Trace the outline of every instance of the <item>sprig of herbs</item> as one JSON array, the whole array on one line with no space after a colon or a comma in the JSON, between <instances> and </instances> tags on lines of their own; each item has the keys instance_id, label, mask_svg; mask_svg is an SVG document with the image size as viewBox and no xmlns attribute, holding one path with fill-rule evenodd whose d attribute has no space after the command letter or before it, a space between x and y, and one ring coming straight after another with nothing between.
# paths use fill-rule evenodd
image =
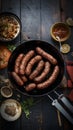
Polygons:
<instances>
[{"instance_id":1,"label":"sprig of herbs","mask_svg":"<svg viewBox=\"0 0 73 130\"><path fill-rule=\"evenodd\" d=\"M13 45L8 44L7 47L12 53L13 49L14 51L16 47L17 46Z\"/></svg>"},{"instance_id":2,"label":"sprig of herbs","mask_svg":"<svg viewBox=\"0 0 73 130\"><path fill-rule=\"evenodd\" d=\"M26 118L30 119L29 118L30 115L31 111L30 113L30 108L38 103L45 98L42 98L36 101L31 97L32 98L28 98L22 102L21 101L21 106L23 111L25 114Z\"/></svg>"},{"instance_id":3,"label":"sprig of herbs","mask_svg":"<svg viewBox=\"0 0 73 130\"><path fill-rule=\"evenodd\" d=\"M34 102L33 98L29 98L25 100L26 101L21 102L21 106L23 111L25 114L26 118L29 118L30 114L30 107L32 107L34 103Z\"/></svg>"}]
</instances>

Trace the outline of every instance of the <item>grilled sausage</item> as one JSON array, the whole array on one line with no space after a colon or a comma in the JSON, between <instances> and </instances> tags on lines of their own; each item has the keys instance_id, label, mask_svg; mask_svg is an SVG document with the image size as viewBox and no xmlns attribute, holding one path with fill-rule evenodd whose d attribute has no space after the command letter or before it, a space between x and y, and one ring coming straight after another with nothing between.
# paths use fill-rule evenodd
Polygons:
<instances>
[{"instance_id":1,"label":"grilled sausage","mask_svg":"<svg viewBox=\"0 0 73 130\"><path fill-rule=\"evenodd\" d=\"M20 74L24 74L25 73L25 69L29 60L34 56L35 52L32 50L28 52L22 60L20 67Z\"/></svg>"},{"instance_id":2,"label":"grilled sausage","mask_svg":"<svg viewBox=\"0 0 73 130\"><path fill-rule=\"evenodd\" d=\"M21 62L24 55L22 52L21 54L19 54L15 61L14 71L17 73L19 73L19 67Z\"/></svg>"},{"instance_id":3,"label":"grilled sausage","mask_svg":"<svg viewBox=\"0 0 73 130\"><path fill-rule=\"evenodd\" d=\"M39 83L45 79L50 70L50 68L51 64L49 62L45 62L45 67L43 71L39 76L34 78L34 81L38 83Z\"/></svg>"},{"instance_id":4,"label":"grilled sausage","mask_svg":"<svg viewBox=\"0 0 73 130\"><path fill-rule=\"evenodd\" d=\"M50 61L50 63L54 64L55 66L57 64L57 60L51 55L46 52L39 47L36 47L36 52L40 55L46 59Z\"/></svg>"},{"instance_id":5,"label":"grilled sausage","mask_svg":"<svg viewBox=\"0 0 73 130\"><path fill-rule=\"evenodd\" d=\"M25 75L20 75L20 77L23 81L24 83L27 82L28 79L27 79Z\"/></svg>"},{"instance_id":6,"label":"grilled sausage","mask_svg":"<svg viewBox=\"0 0 73 130\"><path fill-rule=\"evenodd\" d=\"M31 91L36 88L36 84L35 83L32 83L28 84L25 88L25 89L27 92Z\"/></svg>"},{"instance_id":7,"label":"grilled sausage","mask_svg":"<svg viewBox=\"0 0 73 130\"><path fill-rule=\"evenodd\" d=\"M41 60L42 58L42 57L38 55L36 56L29 61L27 66L26 69L26 75L30 75L33 65Z\"/></svg>"},{"instance_id":8,"label":"grilled sausage","mask_svg":"<svg viewBox=\"0 0 73 130\"><path fill-rule=\"evenodd\" d=\"M45 81L39 84L37 84L37 89L43 89L48 87L55 82L56 79L59 73L59 66L56 65L54 68L54 70L51 76Z\"/></svg>"},{"instance_id":9,"label":"grilled sausage","mask_svg":"<svg viewBox=\"0 0 73 130\"><path fill-rule=\"evenodd\" d=\"M29 79L32 80L33 79L40 73L44 66L44 61L42 60L40 61L39 62L37 66L34 71L30 74Z\"/></svg>"},{"instance_id":10,"label":"grilled sausage","mask_svg":"<svg viewBox=\"0 0 73 130\"><path fill-rule=\"evenodd\" d=\"M24 83L22 79L20 77L16 72L11 72L12 75L14 79L19 86L22 86Z\"/></svg>"}]
</instances>

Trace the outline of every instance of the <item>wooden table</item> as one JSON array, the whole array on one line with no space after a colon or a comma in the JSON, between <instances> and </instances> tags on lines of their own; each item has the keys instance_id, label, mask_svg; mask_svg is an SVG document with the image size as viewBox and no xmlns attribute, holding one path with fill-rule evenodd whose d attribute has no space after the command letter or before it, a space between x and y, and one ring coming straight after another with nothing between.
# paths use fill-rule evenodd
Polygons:
<instances>
[{"instance_id":1,"label":"wooden table","mask_svg":"<svg viewBox=\"0 0 73 130\"><path fill-rule=\"evenodd\" d=\"M70 0L16 0L0 0L0 12L10 12L14 13L21 19L22 25L22 33L15 42L15 46L17 46L22 43L18 43L18 41L23 41L21 40L26 39L25 37L25 33L29 39L38 39L46 41L57 46L57 43L51 39L50 32L50 28L53 23L61 21L65 22L65 21L67 17L72 17L73 19L73 2L72 0L68 1ZM30 114L29 119L27 119L24 112L22 112L22 114L20 118L17 121L13 122L8 122L1 118L0 116L0 130L35 130L50 130L48 129L54 130L52 129L61 130L72 130L73 128L73 127L66 119L66 118L61 115L61 118L62 124L60 127L58 121L57 110L52 106L48 97L46 96L38 98L35 98L35 100L39 103L37 103L32 107L30 109L31 113ZM69 43L71 46L71 52L69 53L64 55L65 60L72 60L73 56L72 58L71 53L73 50L73 34L72 32L71 35L68 41L66 42ZM7 78L7 69L5 69L0 71L0 75L6 76ZM22 100L26 100L28 97L21 95L20 99L20 103ZM13 97L12 98L16 99L18 98L17 95L18 94L15 90ZM71 30L73 33L73 28L71 28ZM3 100L5 100L4 97Z\"/></svg>"}]
</instances>

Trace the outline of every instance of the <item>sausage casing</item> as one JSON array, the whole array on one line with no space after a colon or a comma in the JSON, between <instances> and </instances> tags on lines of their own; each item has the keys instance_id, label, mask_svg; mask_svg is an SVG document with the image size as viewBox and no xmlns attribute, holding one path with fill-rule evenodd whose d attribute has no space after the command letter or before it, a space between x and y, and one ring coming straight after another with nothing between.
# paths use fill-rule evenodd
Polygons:
<instances>
[{"instance_id":1,"label":"sausage casing","mask_svg":"<svg viewBox=\"0 0 73 130\"><path fill-rule=\"evenodd\" d=\"M14 71L17 73L19 73L19 67L21 62L24 55L22 52L21 54L19 54L15 61Z\"/></svg>"},{"instance_id":2,"label":"sausage casing","mask_svg":"<svg viewBox=\"0 0 73 130\"><path fill-rule=\"evenodd\" d=\"M50 63L56 65L57 64L57 60L51 55L49 54L39 47L36 47L36 52L40 55L46 59L50 61Z\"/></svg>"},{"instance_id":3,"label":"sausage casing","mask_svg":"<svg viewBox=\"0 0 73 130\"><path fill-rule=\"evenodd\" d=\"M50 77L45 81L39 84L37 84L37 88L39 89L43 89L48 87L55 82L56 79L59 73L59 66L57 64L54 68L54 70Z\"/></svg>"},{"instance_id":4,"label":"sausage casing","mask_svg":"<svg viewBox=\"0 0 73 130\"><path fill-rule=\"evenodd\" d=\"M34 50L30 50L25 56L22 60L20 67L20 74L25 74L25 69L29 60L33 57L35 53Z\"/></svg>"},{"instance_id":5,"label":"sausage casing","mask_svg":"<svg viewBox=\"0 0 73 130\"><path fill-rule=\"evenodd\" d=\"M22 79L20 77L16 72L11 72L12 75L16 83L20 86L22 86L24 83Z\"/></svg>"},{"instance_id":6,"label":"sausage casing","mask_svg":"<svg viewBox=\"0 0 73 130\"><path fill-rule=\"evenodd\" d=\"M34 81L38 83L39 83L45 79L48 74L49 73L51 64L49 62L45 62L45 66L43 71L39 76L34 78Z\"/></svg>"},{"instance_id":7,"label":"sausage casing","mask_svg":"<svg viewBox=\"0 0 73 130\"><path fill-rule=\"evenodd\" d=\"M31 79L33 79L40 73L44 66L44 61L43 60L39 61L39 62L37 66L34 71L30 74L29 79L33 80Z\"/></svg>"},{"instance_id":8,"label":"sausage casing","mask_svg":"<svg viewBox=\"0 0 73 130\"><path fill-rule=\"evenodd\" d=\"M28 84L25 88L25 89L27 92L31 91L36 88L36 84L35 83L32 83Z\"/></svg>"},{"instance_id":9,"label":"sausage casing","mask_svg":"<svg viewBox=\"0 0 73 130\"><path fill-rule=\"evenodd\" d=\"M41 60L43 58L39 55L38 55L34 57L28 62L28 64L26 68L26 75L30 75L32 70L33 65Z\"/></svg>"},{"instance_id":10,"label":"sausage casing","mask_svg":"<svg viewBox=\"0 0 73 130\"><path fill-rule=\"evenodd\" d=\"M20 77L23 81L24 83L27 82L28 79L27 79L25 75L20 75Z\"/></svg>"}]
</instances>

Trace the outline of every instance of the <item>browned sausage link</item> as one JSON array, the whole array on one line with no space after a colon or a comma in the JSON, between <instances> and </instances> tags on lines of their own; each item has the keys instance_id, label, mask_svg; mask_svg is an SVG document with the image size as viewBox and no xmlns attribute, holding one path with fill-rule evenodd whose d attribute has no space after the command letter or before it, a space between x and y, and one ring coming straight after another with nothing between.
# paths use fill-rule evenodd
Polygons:
<instances>
[{"instance_id":1,"label":"browned sausage link","mask_svg":"<svg viewBox=\"0 0 73 130\"><path fill-rule=\"evenodd\" d=\"M28 79L27 79L25 75L20 75L20 77L23 81L24 83L27 82Z\"/></svg>"},{"instance_id":2,"label":"browned sausage link","mask_svg":"<svg viewBox=\"0 0 73 130\"><path fill-rule=\"evenodd\" d=\"M51 63L55 65L56 63L57 65L57 60L51 55L46 52L39 47L36 47L36 52L46 59L50 61Z\"/></svg>"},{"instance_id":3,"label":"browned sausage link","mask_svg":"<svg viewBox=\"0 0 73 130\"><path fill-rule=\"evenodd\" d=\"M39 76L34 79L35 82L39 83L45 79L50 70L50 68L51 64L49 62L45 62L45 67L43 71Z\"/></svg>"},{"instance_id":4,"label":"browned sausage link","mask_svg":"<svg viewBox=\"0 0 73 130\"><path fill-rule=\"evenodd\" d=\"M17 73L19 73L19 67L21 62L24 55L25 54L19 54L15 61L14 71Z\"/></svg>"},{"instance_id":5,"label":"browned sausage link","mask_svg":"<svg viewBox=\"0 0 73 130\"><path fill-rule=\"evenodd\" d=\"M35 83L32 83L28 84L25 88L25 89L27 92L31 91L36 88L36 84Z\"/></svg>"},{"instance_id":6,"label":"browned sausage link","mask_svg":"<svg viewBox=\"0 0 73 130\"><path fill-rule=\"evenodd\" d=\"M26 74L26 75L30 75L33 65L41 60L42 58L42 57L38 55L36 56L29 61L27 67L26 68L26 72L25 70Z\"/></svg>"},{"instance_id":7,"label":"browned sausage link","mask_svg":"<svg viewBox=\"0 0 73 130\"><path fill-rule=\"evenodd\" d=\"M22 86L24 83L17 73L13 72L11 72L12 75L14 79L18 85Z\"/></svg>"},{"instance_id":8,"label":"browned sausage link","mask_svg":"<svg viewBox=\"0 0 73 130\"><path fill-rule=\"evenodd\" d=\"M54 80L56 80L59 73L59 66L56 65L52 74L46 81L39 84L37 84L37 88L39 89L43 89L48 87L56 81Z\"/></svg>"},{"instance_id":9,"label":"browned sausage link","mask_svg":"<svg viewBox=\"0 0 73 130\"><path fill-rule=\"evenodd\" d=\"M39 76L39 74L43 68L44 66L44 61L42 60L40 61L39 62L37 66L34 71L30 74L29 79L33 80L31 79L34 79L38 74Z\"/></svg>"},{"instance_id":10,"label":"browned sausage link","mask_svg":"<svg viewBox=\"0 0 73 130\"><path fill-rule=\"evenodd\" d=\"M24 74L25 73L25 69L29 60L33 57L35 53L34 50L32 50L28 52L22 60L20 67L20 74Z\"/></svg>"}]
</instances>

